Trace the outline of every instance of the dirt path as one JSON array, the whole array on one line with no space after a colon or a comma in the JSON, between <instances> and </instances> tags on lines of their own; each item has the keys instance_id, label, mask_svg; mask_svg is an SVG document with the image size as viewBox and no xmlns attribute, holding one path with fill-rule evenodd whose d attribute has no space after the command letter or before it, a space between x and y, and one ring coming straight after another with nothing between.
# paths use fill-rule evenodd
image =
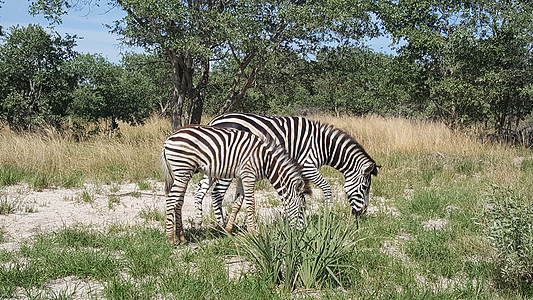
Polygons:
<instances>
[{"instance_id":1,"label":"dirt path","mask_svg":"<svg viewBox=\"0 0 533 300\"><path fill-rule=\"evenodd\" d=\"M34 191L25 185L10 186L0 191L0 207L10 207L13 211L6 214L0 214L0 230L4 231L4 242L0 244L0 249L13 250L17 249L24 241L38 233L52 231L77 224L105 228L112 224L130 225L151 223L148 225L160 226L160 222L148 221L140 216L141 211L163 213L165 205L163 186L162 182L149 182L151 189L145 190L140 190L137 184L109 185L87 185L83 188L71 189L59 188L40 191ZM265 190L256 190L256 202L259 216L281 210L277 194L270 188ZM183 208L183 218L186 229L195 215L193 199L193 185L189 184ZM211 210L210 193L204 198L203 207L204 215L209 215ZM225 205L231 200L234 190L234 183L226 194ZM321 196L321 190L313 190L314 195ZM241 221L244 214L239 215Z\"/></svg>"},{"instance_id":2,"label":"dirt path","mask_svg":"<svg viewBox=\"0 0 533 300\"><path fill-rule=\"evenodd\" d=\"M13 250L18 248L23 241L40 232L50 232L60 228L79 224L104 228L112 224L119 224L128 225L141 224L149 222L140 216L141 211L164 213L164 195L162 182L149 182L152 188L148 190L140 190L136 184L112 185L87 185L82 189L66 189L62 188L34 191L23 185L11 186L0 191L0 206L10 207L14 212L0 215L0 230L4 231L4 243L0 243L0 249ZM192 187L190 184L183 210L184 221L192 217L195 211L192 199ZM203 211L210 210L210 200L206 198ZM151 221L154 226L160 226L158 222Z\"/></svg>"}]
</instances>

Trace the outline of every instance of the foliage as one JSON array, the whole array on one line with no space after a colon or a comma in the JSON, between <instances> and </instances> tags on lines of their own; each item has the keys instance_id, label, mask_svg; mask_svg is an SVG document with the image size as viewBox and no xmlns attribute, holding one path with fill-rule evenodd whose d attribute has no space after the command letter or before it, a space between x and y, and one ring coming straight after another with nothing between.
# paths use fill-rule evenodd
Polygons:
<instances>
[{"instance_id":1,"label":"foliage","mask_svg":"<svg viewBox=\"0 0 533 300\"><path fill-rule=\"evenodd\" d=\"M424 96L423 102L427 108L426 112L429 116L443 120L453 127L481 121L491 121L497 131L515 126L528 115L533 107L533 99L528 92L532 83L532 70L530 46L532 42L530 20L533 15L533 6L527 1L511 1L504 5L498 1L457 2L441 1L385 1L378 1L377 12L387 31L398 41L404 41L399 51L400 56L422 66L424 77L424 84L418 94Z\"/></svg>"},{"instance_id":2,"label":"foliage","mask_svg":"<svg viewBox=\"0 0 533 300\"><path fill-rule=\"evenodd\" d=\"M508 188L502 188L495 185L492 196L490 196L491 202L490 206L486 213L488 221L488 234L495 251L496 259L496 263L499 269L500 277L501 282L516 288L526 288L533 285L533 209L530 203L520 193Z\"/></svg>"},{"instance_id":3,"label":"foliage","mask_svg":"<svg viewBox=\"0 0 533 300\"><path fill-rule=\"evenodd\" d=\"M300 54L312 54L320 47L328 43L349 43L362 37L366 34L375 34L375 28L368 10L372 1L360 1L355 5L350 1L308 1L304 2L268 1L190 1L118 0L107 3L122 8L128 15L121 20L117 20L110 28L122 36L125 43L143 47L148 50L160 53L164 56L172 67L173 77L173 86L171 106L172 126L174 130L183 125L200 122L209 81L212 61L228 60L228 73L230 80L225 92L224 101L218 112L222 113L234 109L240 105L248 89L252 87L260 72L265 66L264 62L272 57L288 52ZM39 0L32 4L32 13L42 13L53 22L60 22L61 17L71 5L98 5L100 1Z\"/></svg>"},{"instance_id":4,"label":"foliage","mask_svg":"<svg viewBox=\"0 0 533 300\"><path fill-rule=\"evenodd\" d=\"M134 69L126 69L109 63L101 55L85 54L75 58L69 66L72 72L78 75L79 84L73 92L73 101L69 108L73 116L95 122L104 119L110 120L111 129L118 128L117 121L132 123L141 123L154 111L154 101L152 97L155 88L148 76Z\"/></svg>"},{"instance_id":5,"label":"foliage","mask_svg":"<svg viewBox=\"0 0 533 300\"><path fill-rule=\"evenodd\" d=\"M58 127L67 115L67 107L71 101L72 97L70 93L76 84L76 77L66 71L65 65L76 55L73 49L75 45L75 36L67 36L63 38L57 34L48 34L40 25L30 25L26 27L12 26L6 35L0 38L4 41L0 45L0 121L5 121L11 129L21 131L47 125Z\"/></svg>"},{"instance_id":6,"label":"foliage","mask_svg":"<svg viewBox=\"0 0 533 300\"><path fill-rule=\"evenodd\" d=\"M499 135L518 128L530 118L533 107L532 23L533 5L526 1L511 1L505 5L493 0L471 2L415 0L343 1L336 0L296 2L276 1L190 1L118 0L107 3L125 11L126 17L107 26L120 35L125 43L144 47L150 55L127 54L120 65L113 65L98 55L88 54L74 58L75 36L47 35L40 27L15 28L5 36L1 49L0 118L17 131L44 125L59 127L67 115L93 122L106 118L113 129L119 120L137 125L154 112L170 116L173 129L190 122L199 123L204 112L211 116L233 110L268 114L289 115L322 112L332 113L394 115L428 118L444 121L451 128L479 124L495 129ZM43 13L54 25L73 9L103 5L102 1L39 0L31 2L31 13ZM390 36L399 48L397 56L373 52L358 42L362 39L377 36L378 23L383 36Z\"/></svg>"},{"instance_id":7,"label":"foliage","mask_svg":"<svg viewBox=\"0 0 533 300\"><path fill-rule=\"evenodd\" d=\"M161 55L155 54L151 55L145 54L140 54L131 53L123 55L121 64L126 74L136 74L142 77L141 81L132 83L139 89L143 89L147 97L147 101L153 106L158 107L158 112L161 116L165 115L170 106L172 87L172 72L170 64Z\"/></svg>"},{"instance_id":8,"label":"foliage","mask_svg":"<svg viewBox=\"0 0 533 300\"><path fill-rule=\"evenodd\" d=\"M293 228L283 219L277 218L272 225L264 226L261 234L255 235L246 234L239 236L239 245L257 268L262 278L267 279L274 283L282 283L283 288L288 291L298 287L311 288L319 288L332 284L341 285L339 278L342 269L349 266L343 264L344 260L355 248L355 223L344 221L345 217L328 209L323 209L315 216L307 219L306 229L300 231Z\"/></svg>"},{"instance_id":9,"label":"foliage","mask_svg":"<svg viewBox=\"0 0 533 300\"><path fill-rule=\"evenodd\" d=\"M413 74L406 72L407 66L390 55L381 54L364 47L344 46L340 47L325 47L320 50L314 60L305 59L289 51L280 54L265 61L265 67L263 71L258 71L258 78L254 87L250 89L238 110L242 111L278 115L311 114L319 111L338 114L345 113L357 115L372 113L383 115L415 114L415 103L411 103L411 98L408 92L409 86L404 83L404 78ZM225 73L225 66L220 66L212 77L212 82L231 79L223 77ZM220 96L214 100L209 99L206 103L207 107L220 105Z\"/></svg>"}]
</instances>

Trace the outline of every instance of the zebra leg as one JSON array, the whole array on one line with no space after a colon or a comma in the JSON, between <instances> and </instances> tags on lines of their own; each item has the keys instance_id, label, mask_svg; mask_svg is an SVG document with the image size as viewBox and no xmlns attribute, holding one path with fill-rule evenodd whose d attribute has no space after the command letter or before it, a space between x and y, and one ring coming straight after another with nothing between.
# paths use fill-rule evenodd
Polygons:
<instances>
[{"instance_id":1,"label":"zebra leg","mask_svg":"<svg viewBox=\"0 0 533 300\"><path fill-rule=\"evenodd\" d=\"M259 232L255 217L255 201L254 196L255 180L248 180L242 182L244 193L244 200L246 204L246 213L247 213L246 217L247 229L249 233L254 234L258 234Z\"/></svg>"},{"instance_id":2,"label":"zebra leg","mask_svg":"<svg viewBox=\"0 0 533 300\"><path fill-rule=\"evenodd\" d=\"M181 174L176 176L173 185L168 194L166 201L166 236L170 243L174 244L175 240L174 239L175 235L179 238L180 242L185 244L186 240L183 234L182 212L181 209L183 205L184 197L187 185L190 178L191 174Z\"/></svg>"},{"instance_id":3,"label":"zebra leg","mask_svg":"<svg viewBox=\"0 0 533 300\"><path fill-rule=\"evenodd\" d=\"M231 233L234 226L235 221L237 214L239 211L241 207L243 202L243 198L241 196L238 200L233 203L232 207L232 211L231 215L230 215L227 223L225 229L228 233Z\"/></svg>"},{"instance_id":4,"label":"zebra leg","mask_svg":"<svg viewBox=\"0 0 533 300\"><path fill-rule=\"evenodd\" d=\"M222 208L223 204L224 196L232 181L231 179L221 179L217 180L211 194L212 196L213 208L216 219L218 224L223 228L225 224L224 218L224 214Z\"/></svg>"},{"instance_id":5,"label":"zebra leg","mask_svg":"<svg viewBox=\"0 0 533 300\"><path fill-rule=\"evenodd\" d=\"M331 201L332 194L331 187L329 184L323 177L316 168L309 168L309 170L306 166L302 172L302 175L318 186L323 192L326 203L330 203Z\"/></svg>"},{"instance_id":6,"label":"zebra leg","mask_svg":"<svg viewBox=\"0 0 533 300\"><path fill-rule=\"evenodd\" d=\"M198 228L201 226L203 219L203 207L202 205L204 197L208 190L211 186L213 184L214 180L211 179L207 176L205 175L195 188L194 195L194 202L196 210L195 222L194 223L195 227Z\"/></svg>"}]
</instances>

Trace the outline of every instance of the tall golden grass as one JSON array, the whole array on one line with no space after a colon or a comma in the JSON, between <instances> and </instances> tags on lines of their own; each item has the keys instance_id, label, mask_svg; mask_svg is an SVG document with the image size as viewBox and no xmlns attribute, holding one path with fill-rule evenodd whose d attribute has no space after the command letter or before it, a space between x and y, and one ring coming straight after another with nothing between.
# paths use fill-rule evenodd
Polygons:
<instances>
[{"instance_id":1,"label":"tall golden grass","mask_svg":"<svg viewBox=\"0 0 533 300\"><path fill-rule=\"evenodd\" d=\"M138 180L144 178L157 176L159 169L158 162L162 144L171 131L170 126L165 120L158 118L151 118L142 126L130 126L126 124L120 124L120 132L111 138L107 134L95 135L85 140L78 142L71 136L50 131L39 134L31 133L18 134L4 130L0 138L0 163L3 169L21 170L25 175L24 177L38 176L43 177L53 185L63 185L67 182L79 178L86 180L109 181Z\"/></svg>"},{"instance_id":2,"label":"tall golden grass","mask_svg":"<svg viewBox=\"0 0 533 300\"><path fill-rule=\"evenodd\" d=\"M84 141L77 142L70 136L52 132L45 134L17 134L4 129L0 137L0 162L2 169L8 168L22 170L26 175L39 174L50 179L53 185L61 185L73 178L81 178L85 180L97 180L110 181L135 180L159 176L159 155L164 141L171 132L169 121L154 116L141 126L130 126L126 124L120 124L120 134L111 138L104 134L94 136ZM459 131L452 131L441 123L394 118L386 118L374 116L358 117L337 117L329 115L310 116L310 119L333 125L349 133L364 146L368 153L379 158L396 153L415 153L422 152L443 153L457 155L473 155L492 156L497 160L508 161L519 152L507 146L482 144L474 137Z\"/></svg>"},{"instance_id":3,"label":"tall golden grass","mask_svg":"<svg viewBox=\"0 0 533 300\"><path fill-rule=\"evenodd\" d=\"M427 151L470 153L479 151L483 146L475 140L476 138L460 132L454 132L441 123L428 121L413 120L402 118L387 118L375 116L355 117L344 116L338 117L330 115L312 116L310 119L324 123L330 124L345 131L354 137L358 142L362 144L369 153L379 153L386 154L396 152L429 152Z\"/></svg>"},{"instance_id":4,"label":"tall golden grass","mask_svg":"<svg viewBox=\"0 0 533 300\"><path fill-rule=\"evenodd\" d=\"M385 165L385 173L388 167L386 163L396 155L410 155L412 159L429 160L424 155L430 155L429 159L444 159L448 162L461 159L466 159L475 164L483 164L483 174L495 182L510 184L518 182L520 175L520 160L524 158L531 158L530 150L506 144L490 143L482 143L478 137L475 129L452 130L442 123L423 120L389 117L369 116L359 117L323 115L309 117L309 119L333 125L345 131L354 137L377 162ZM425 164L416 161L410 162L404 161L400 163L406 167L423 169Z\"/></svg>"}]
</instances>

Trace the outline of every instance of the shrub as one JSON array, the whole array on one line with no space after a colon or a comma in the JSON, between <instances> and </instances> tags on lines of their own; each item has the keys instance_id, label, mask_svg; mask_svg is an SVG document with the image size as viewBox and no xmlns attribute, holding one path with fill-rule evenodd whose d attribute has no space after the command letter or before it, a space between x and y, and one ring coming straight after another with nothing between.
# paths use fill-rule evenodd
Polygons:
<instances>
[{"instance_id":1,"label":"shrub","mask_svg":"<svg viewBox=\"0 0 533 300\"><path fill-rule=\"evenodd\" d=\"M340 286L339 274L348 266L343 264L344 259L355 249L355 226L353 218L347 218L326 208L317 215L306 218L306 230L297 230L291 227L286 220L279 217L274 219L273 225L260 224L261 234L256 235L244 234L238 237L239 243L245 254L255 265L261 277L276 283L280 283L286 292L298 287L313 288L320 288L328 284L334 284Z\"/></svg>"},{"instance_id":2,"label":"shrub","mask_svg":"<svg viewBox=\"0 0 533 300\"><path fill-rule=\"evenodd\" d=\"M486 213L488 222L488 228L489 238L495 251L496 258L495 262L498 268L501 282L512 287L527 287L527 285L533 284L533 207L527 203L527 199L517 192L510 188L505 188L495 187L492 195L491 204Z\"/></svg>"}]
</instances>

